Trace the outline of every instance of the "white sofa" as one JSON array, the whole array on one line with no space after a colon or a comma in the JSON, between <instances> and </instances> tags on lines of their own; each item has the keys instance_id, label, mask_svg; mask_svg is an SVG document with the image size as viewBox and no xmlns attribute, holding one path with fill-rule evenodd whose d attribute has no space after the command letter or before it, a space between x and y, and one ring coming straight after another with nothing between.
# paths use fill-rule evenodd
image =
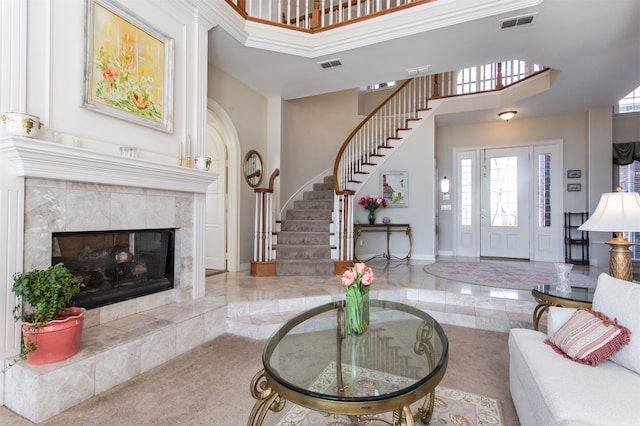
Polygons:
<instances>
[{"instance_id":1,"label":"white sofa","mask_svg":"<svg viewBox=\"0 0 640 426\"><path fill-rule=\"evenodd\" d=\"M592 309L603 313L631 330L630 342L612 357L594 367L576 362L557 353L544 341L572 316L576 309L555 307L549 308L547 334L529 329L511 329L509 337L510 364L509 369L511 396L522 426L577 425L640 426L640 284L613 278L606 274L601 274L598 279Z\"/></svg>"}]
</instances>

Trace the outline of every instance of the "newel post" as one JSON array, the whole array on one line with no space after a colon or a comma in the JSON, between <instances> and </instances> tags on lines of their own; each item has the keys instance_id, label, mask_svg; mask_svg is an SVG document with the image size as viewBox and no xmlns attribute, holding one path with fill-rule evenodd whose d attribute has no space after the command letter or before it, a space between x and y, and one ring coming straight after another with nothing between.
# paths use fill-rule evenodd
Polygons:
<instances>
[{"instance_id":1,"label":"newel post","mask_svg":"<svg viewBox=\"0 0 640 426\"><path fill-rule=\"evenodd\" d=\"M349 267L353 266L353 209L352 207L355 191L349 190L345 190L336 195L338 201L334 209L337 213L335 222L336 236L336 248L337 254L334 263L334 273L340 275Z\"/></svg>"},{"instance_id":2,"label":"newel post","mask_svg":"<svg viewBox=\"0 0 640 426\"><path fill-rule=\"evenodd\" d=\"M432 89L431 98L436 98L440 97L439 90L439 75L437 74L433 74L432 77Z\"/></svg>"},{"instance_id":3,"label":"newel post","mask_svg":"<svg viewBox=\"0 0 640 426\"><path fill-rule=\"evenodd\" d=\"M504 87L503 82L502 67L502 63L500 62L498 63L497 64L496 84L496 89L501 89Z\"/></svg>"},{"instance_id":4,"label":"newel post","mask_svg":"<svg viewBox=\"0 0 640 426\"><path fill-rule=\"evenodd\" d=\"M255 202L254 241L254 250L250 273L253 276L275 276L276 272L275 257L275 251L273 247L273 226L275 222L273 214L273 188L275 179L279 174L279 169L276 169L271 175L268 188L257 188L254 190L255 194Z\"/></svg>"},{"instance_id":5,"label":"newel post","mask_svg":"<svg viewBox=\"0 0 640 426\"><path fill-rule=\"evenodd\" d=\"M313 10L311 16L311 28L312 30L320 27L320 0L314 0Z\"/></svg>"}]
</instances>

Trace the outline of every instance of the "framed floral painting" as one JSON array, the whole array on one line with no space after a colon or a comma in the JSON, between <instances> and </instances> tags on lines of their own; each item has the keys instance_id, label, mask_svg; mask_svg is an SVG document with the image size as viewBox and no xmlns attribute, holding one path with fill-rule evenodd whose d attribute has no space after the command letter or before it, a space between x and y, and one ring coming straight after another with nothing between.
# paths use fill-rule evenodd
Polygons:
<instances>
[{"instance_id":1,"label":"framed floral painting","mask_svg":"<svg viewBox=\"0 0 640 426\"><path fill-rule=\"evenodd\" d=\"M409 195L408 190L408 173L405 171L382 171L380 175L381 193L383 197L387 202L387 207L408 207L408 199Z\"/></svg>"},{"instance_id":2,"label":"framed floral painting","mask_svg":"<svg viewBox=\"0 0 640 426\"><path fill-rule=\"evenodd\" d=\"M87 0L85 86L85 95L83 106L88 109L170 133L173 131L173 82L174 48L173 40L118 4L110 0Z\"/></svg>"}]
</instances>

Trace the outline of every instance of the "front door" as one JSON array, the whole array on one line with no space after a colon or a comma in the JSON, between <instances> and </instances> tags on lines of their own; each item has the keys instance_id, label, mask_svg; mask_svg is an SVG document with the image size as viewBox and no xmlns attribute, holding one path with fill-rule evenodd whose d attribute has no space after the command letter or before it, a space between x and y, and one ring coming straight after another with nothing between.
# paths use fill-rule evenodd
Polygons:
<instances>
[{"instance_id":1,"label":"front door","mask_svg":"<svg viewBox=\"0 0 640 426\"><path fill-rule=\"evenodd\" d=\"M483 166L481 177L481 257L494 257L526 259L530 259L530 213L531 207L529 197L529 147L524 147L489 149L484 151Z\"/></svg>"}]
</instances>

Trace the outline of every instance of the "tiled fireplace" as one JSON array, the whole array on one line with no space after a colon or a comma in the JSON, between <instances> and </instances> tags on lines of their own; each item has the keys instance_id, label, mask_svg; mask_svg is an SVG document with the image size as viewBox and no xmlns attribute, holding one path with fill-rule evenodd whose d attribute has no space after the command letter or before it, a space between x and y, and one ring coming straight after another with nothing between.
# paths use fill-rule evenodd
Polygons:
<instances>
[{"instance_id":1,"label":"tiled fireplace","mask_svg":"<svg viewBox=\"0 0 640 426\"><path fill-rule=\"evenodd\" d=\"M0 165L2 169L2 193L0 197L0 213L3 219L2 227L11 230L0 248L0 254L6 254L8 269L15 265L16 272L47 267L61 255L53 236L104 233L133 235L130 231L164 230L164 235L172 240L170 253L173 257L168 268L170 286L161 292L122 302L89 310L85 322L85 329L114 319L174 302L198 298L204 294L204 239L205 195L207 187L215 178L214 174L186 168L105 154L28 138L0 138ZM78 366L66 365L56 373L57 365L38 367L12 366L5 376L3 403L23 392L23 399L51 391L38 389L51 380L59 380L64 367L72 368L79 375L93 374L92 392L102 391L107 384L99 384L98 354L91 353L80 356ZM19 329L14 323L10 310L4 310L0 324L6 332L4 338L4 356L19 352ZM143 245L144 239L133 237L125 244L120 236L121 250L114 252L113 256L126 256L129 268L139 268L130 274L134 278L150 260L131 261L132 244ZM0 278L0 292L7 295L8 305L12 303L10 274ZM21 412L19 408L11 408L36 422L46 418L46 409L34 414ZM93 365L91 374L83 370L83 365ZM52 414L60 409L51 407ZM137 256L143 256L138 249Z\"/></svg>"}]
</instances>

